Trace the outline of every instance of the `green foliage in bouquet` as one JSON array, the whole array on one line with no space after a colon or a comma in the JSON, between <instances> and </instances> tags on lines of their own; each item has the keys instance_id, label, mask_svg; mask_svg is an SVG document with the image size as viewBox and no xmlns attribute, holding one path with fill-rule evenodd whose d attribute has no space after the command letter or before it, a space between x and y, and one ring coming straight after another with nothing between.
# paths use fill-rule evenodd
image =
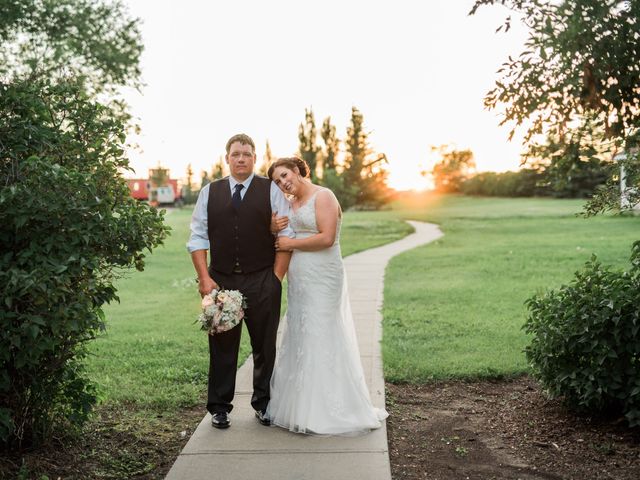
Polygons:
<instances>
[{"instance_id":1,"label":"green foliage in bouquet","mask_svg":"<svg viewBox=\"0 0 640 480\"><path fill-rule=\"evenodd\" d=\"M640 425L640 241L636 241L632 247L631 268L627 271L615 271L600 264L594 256L576 276L570 285L530 298L527 303L530 313L524 328L532 337L531 344L524 350L534 374L553 397L563 397L569 407L582 412L624 414L630 426Z\"/></svg>"}]
</instances>

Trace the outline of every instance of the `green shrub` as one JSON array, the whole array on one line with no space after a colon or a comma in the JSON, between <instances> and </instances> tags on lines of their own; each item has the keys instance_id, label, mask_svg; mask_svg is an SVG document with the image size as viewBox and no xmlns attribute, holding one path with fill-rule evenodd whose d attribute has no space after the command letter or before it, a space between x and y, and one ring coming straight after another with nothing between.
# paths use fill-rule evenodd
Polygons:
<instances>
[{"instance_id":1,"label":"green shrub","mask_svg":"<svg viewBox=\"0 0 640 480\"><path fill-rule=\"evenodd\" d=\"M534 374L553 397L563 397L569 407L582 412L624 414L631 426L640 425L640 240L633 245L629 271L615 271L600 264L594 256L576 276L570 285L531 298L526 302L530 313L524 328L532 337L531 344L524 350Z\"/></svg>"},{"instance_id":2,"label":"green shrub","mask_svg":"<svg viewBox=\"0 0 640 480\"><path fill-rule=\"evenodd\" d=\"M118 99L120 86L138 86L139 64L142 43L137 21L130 18L123 3L100 0L3 1L0 18L0 447L26 447L46 438L57 425L80 426L95 401L95 389L83 373L82 362L86 345L104 326L101 306L117 298L113 281L128 267L143 268L144 251L160 244L167 234L160 212L133 201L121 173L129 167L125 152L126 135L130 125L125 103Z\"/></svg>"},{"instance_id":3,"label":"green shrub","mask_svg":"<svg viewBox=\"0 0 640 480\"><path fill-rule=\"evenodd\" d=\"M85 353L85 346L104 326L101 305L117 299L114 281L125 267L143 268L144 251L161 243L167 232L159 212L133 200L119 171L128 166L123 147L126 117L88 98L82 80L29 79L0 85L0 167L0 378L0 446L23 446L32 444L47 436L57 422L79 425L86 418L95 399L94 388L83 373L81 360Z\"/></svg>"},{"instance_id":4,"label":"green shrub","mask_svg":"<svg viewBox=\"0 0 640 480\"><path fill-rule=\"evenodd\" d=\"M461 192L468 195L492 196L505 197L527 197L536 196L547 195L551 194L544 184L544 175L536 170L532 169L522 169L518 171L509 171L500 173L492 172L480 172L465 180L461 186Z\"/></svg>"}]
</instances>

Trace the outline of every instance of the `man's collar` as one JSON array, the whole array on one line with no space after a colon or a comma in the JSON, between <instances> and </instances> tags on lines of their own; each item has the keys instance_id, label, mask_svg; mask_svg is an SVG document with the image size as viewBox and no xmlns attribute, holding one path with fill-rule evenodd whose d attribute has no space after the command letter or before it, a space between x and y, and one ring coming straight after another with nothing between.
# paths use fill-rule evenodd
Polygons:
<instances>
[{"instance_id":1,"label":"man's collar","mask_svg":"<svg viewBox=\"0 0 640 480\"><path fill-rule=\"evenodd\" d=\"M229 175L229 180L230 186L233 190L237 184L242 183L246 189L248 188L256 173L252 173L247 179L241 182L237 180L231 175Z\"/></svg>"}]
</instances>

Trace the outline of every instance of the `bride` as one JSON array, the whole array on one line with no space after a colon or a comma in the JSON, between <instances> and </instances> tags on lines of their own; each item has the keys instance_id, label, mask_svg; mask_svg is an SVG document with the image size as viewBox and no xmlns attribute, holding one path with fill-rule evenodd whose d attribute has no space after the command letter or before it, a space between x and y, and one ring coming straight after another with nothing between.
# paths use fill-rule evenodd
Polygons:
<instances>
[{"instance_id":1,"label":"bride","mask_svg":"<svg viewBox=\"0 0 640 480\"><path fill-rule=\"evenodd\" d=\"M288 276L286 325L271 382L271 396L266 415L273 424L301 433L331 435L364 433L381 426L381 421L388 416L387 412L373 407L365 381L347 292L347 287L339 242L341 211L338 201L330 190L311 183L308 179L309 169L304 161L296 157L278 159L269 168L268 175L284 193L292 196L290 223L296 234L296 238L279 237L275 245L278 250L293 251Z\"/></svg>"}]
</instances>

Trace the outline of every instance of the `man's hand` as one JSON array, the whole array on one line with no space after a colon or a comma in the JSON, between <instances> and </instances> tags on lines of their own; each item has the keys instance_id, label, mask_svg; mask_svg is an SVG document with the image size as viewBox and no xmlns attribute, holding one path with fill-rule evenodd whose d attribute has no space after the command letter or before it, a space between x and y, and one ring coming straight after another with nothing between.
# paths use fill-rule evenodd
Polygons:
<instances>
[{"instance_id":1,"label":"man's hand","mask_svg":"<svg viewBox=\"0 0 640 480\"><path fill-rule=\"evenodd\" d=\"M203 297L215 289L219 289L218 284L210 277L206 277L198 280L199 287L199 292L202 298Z\"/></svg>"},{"instance_id":2,"label":"man's hand","mask_svg":"<svg viewBox=\"0 0 640 480\"><path fill-rule=\"evenodd\" d=\"M277 216L277 211L272 214L270 229L271 233L275 235L282 230L287 227L289 220L287 216Z\"/></svg>"}]
</instances>

